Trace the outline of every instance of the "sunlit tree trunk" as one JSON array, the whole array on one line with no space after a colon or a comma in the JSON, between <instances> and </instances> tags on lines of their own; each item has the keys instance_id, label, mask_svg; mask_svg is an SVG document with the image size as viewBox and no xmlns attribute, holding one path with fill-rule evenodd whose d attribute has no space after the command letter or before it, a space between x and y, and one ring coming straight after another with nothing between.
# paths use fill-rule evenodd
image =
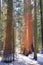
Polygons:
<instances>
[{"instance_id":1,"label":"sunlit tree trunk","mask_svg":"<svg viewBox=\"0 0 43 65\"><path fill-rule=\"evenodd\" d=\"M40 0L40 8L41 20L41 28L42 40L42 52L43 50L43 0Z\"/></svg>"},{"instance_id":2,"label":"sunlit tree trunk","mask_svg":"<svg viewBox=\"0 0 43 65\"><path fill-rule=\"evenodd\" d=\"M27 55L31 52L31 48L32 40L32 18L31 5L31 0L25 0L27 1L24 0L24 15L23 19L24 17L23 24L24 28L23 31L24 29L23 38L23 44L24 54Z\"/></svg>"},{"instance_id":3,"label":"sunlit tree trunk","mask_svg":"<svg viewBox=\"0 0 43 65\"><path fill-rule=\"evenodd\" d=\"M36 8L36 0L33 2L35 3L34 12L34 59L37 60L37 19Z\"/></svg>"},{"instance_id":4,"label":"sunlit tree trunk","mask_svg":"<svg viewBox=\"0 0 43 65\"><path fill-rule=\"evenodd\" d=\"M13 6L13 0L8 0L7 3L7 17L6 28L6 32L5 39L4 52L3 54L4 56L5 57L12 53L13 51L13 45L12 47L13 43L13 29L12 24L13 18L12 18Z\"/></svg>"}]
</instances>

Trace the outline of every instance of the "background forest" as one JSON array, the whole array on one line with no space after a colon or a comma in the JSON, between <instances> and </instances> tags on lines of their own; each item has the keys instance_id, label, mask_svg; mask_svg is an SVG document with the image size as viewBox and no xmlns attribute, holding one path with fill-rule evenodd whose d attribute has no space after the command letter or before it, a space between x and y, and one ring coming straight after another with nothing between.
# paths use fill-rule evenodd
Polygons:
<instances>
[{"instance_id":1,"label":"background forest","mask_svg":"<svg viewBox=\"0 0 43 65\"><path fill-rule=\"evenodd\" d=\"M14 0L12 1L12 0L10 0L8 1L8 0L0 0L0 51L4 49L4 46L5 46L5 37L6 37L6 33L8 30L6 30L9 24L10 26L13 26L11 28L9 28L9 33L10 33L10 29L13 34L12 36L15 38L13 39L13 43L15 43L15 45L13 45L15 47L15 49L17 49L16 52L18 51L18 54L20 51L22 51L21 48L22 47L22 35L23 35L23 30L24 30L23 25L24 23L23 23L23 14L24 12L23 11L24 11L24 7L26 9L27 12L30 10L32 14L32 36L36 38L34 38L35 39L35 42L34 45L35 45L35 49L37 46L38 50L43 50L43 4L42 4L43 3L43 0L31 0L31 3L30 6L29 6L30 8L29 8L28 7L26 8L26 5L24 4L25 2L23 0ZM10 39L9 39L9 42L12 42L11 40L12 40L12 38L10 34ZM7 10L9 10L9 9L11 10L10 12L11 12L11 14L9 14L9 12ZM9 15L11 16L9 17ZM12 32L12 30L14 31ZM18 47L19 49L17 49ZM20 51L17 50L20 50ZM8 3L8 2L10 2ZM13 8L11 9L11 8ZM10 21L10 22L9 21ZM9 22L9 23L8 22ZM7 39L7 38L6 38ZM15 40L15 41L14 41ZM34 40L33 40L34 41Z\"/></svg>"}]
</instances>

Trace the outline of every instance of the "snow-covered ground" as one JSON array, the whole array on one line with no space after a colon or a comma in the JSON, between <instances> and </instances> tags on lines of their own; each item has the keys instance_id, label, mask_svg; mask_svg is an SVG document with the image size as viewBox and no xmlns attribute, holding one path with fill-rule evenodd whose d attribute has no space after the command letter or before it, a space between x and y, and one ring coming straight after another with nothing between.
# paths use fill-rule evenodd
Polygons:
<instances>
[{"instance_id":1,"label":"snow-covered ground","mask_svg":"<svg viewBox=\"0 0 43 65\"><path fill-rule=\"evenodd\" d=\"M37 60L38 62L42 62L43 64L43 54L38 53L37 56ZM28 58L33 59L34 57L34 53L33 53L29 55Z\"/></svg>"},{"instance_id":2,"label":"snow-covered ground","mask_svg":"<svg viewBox=\"0 0 43 65\"><path fill-rule=\"evenodd\" d=\"M1 56L0 59L0 65L41 65L39 64L38 63L38 62L34 60L30 59L30 56L27 57L23 55L19 54L15 54L15 61L11 63L5 63L1 62L2 58Z\"/></svg>"}]
</instances>

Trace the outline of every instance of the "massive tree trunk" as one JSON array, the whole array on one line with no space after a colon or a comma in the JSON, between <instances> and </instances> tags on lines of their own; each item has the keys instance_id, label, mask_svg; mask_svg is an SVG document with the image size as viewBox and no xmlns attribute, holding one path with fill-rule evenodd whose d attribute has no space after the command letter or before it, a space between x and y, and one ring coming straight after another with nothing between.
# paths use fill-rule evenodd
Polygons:
<instances>
[{"instance_id":1,"label":"massive tree trunk","mask_svg":"<svg viewBox=\"0 0 43 65\"><path fill-rule=\"evenodd\" d=\"M43 50L43 0L40 0L40 8L41 20L41 28L42 40L42 52Z\"/></svg>"},{"instance_id":2,"label":"massive tree trunk","mask_svg":"<svg viewBox=\"0 0 43 65\"><path fill-rule=\"evenodd\" d=\"M31 52L31 48L32 40L32 18L31 5L31 0L28 1L29 0L24 1L24 15L23 19L24 17L23 24L23 31L24 29L23 38L23 44L24 54L27 55Z\"/></svg>"},{"instance_id":3,"label":"massive tree trunk","mask_svg":"<svg viewBox=\"0 0 43 65\"><path fill-rule=\"evenodd\" d=\"M5 57L12 53L13 51L13 29L12 24L13 18L12 18L13 6L13 0L8 0L7 3L7 17L6 28L6 32L5 39L4 52L3 54L4 56Z\"/></svg>"}]
</instances>

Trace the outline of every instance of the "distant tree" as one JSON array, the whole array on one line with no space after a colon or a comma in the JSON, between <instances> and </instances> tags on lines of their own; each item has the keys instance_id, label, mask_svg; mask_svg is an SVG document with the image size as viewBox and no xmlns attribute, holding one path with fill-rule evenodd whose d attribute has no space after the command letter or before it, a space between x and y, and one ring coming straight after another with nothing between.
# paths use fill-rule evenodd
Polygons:
<instances>
[{"instance_id":1,"label":"distant tree","mask_svg":"<svg viewBox=\"0 0 43 65\"><path fill-rule=\"evenodd\" d=\"M3 35L4 31L3 30L2 19L2 12L1 8L2 10L1 4L1 0L0 1L0 50L4 49L3 48L3 39L4 41Z\"/></svg>"},{"instance_id":2,"label":"distant tree","mask_svg":"<svg viewBox=\"0 0 43 65\"><path fill-rule=\"evenodd\" d=\"M22 22L23 22L22 17L23 17L23 3L22 3L22 0L16 0L16 2L14 4L17 4L14 6L14 12L15 14L14 15L15 15L15 19L14 19L14 22L16 25L15 25L15 28L16 28L16 40L18 40L18 41L16 41L15 46L16 49L15 50L17 53L23 53L21 52L21 46L23 45L21 44L22 42L21 42L22 41ZM18 47L18 50L17 50ZM19 50L19 51L18 51Z\"/></svg>"}]
</instances>

